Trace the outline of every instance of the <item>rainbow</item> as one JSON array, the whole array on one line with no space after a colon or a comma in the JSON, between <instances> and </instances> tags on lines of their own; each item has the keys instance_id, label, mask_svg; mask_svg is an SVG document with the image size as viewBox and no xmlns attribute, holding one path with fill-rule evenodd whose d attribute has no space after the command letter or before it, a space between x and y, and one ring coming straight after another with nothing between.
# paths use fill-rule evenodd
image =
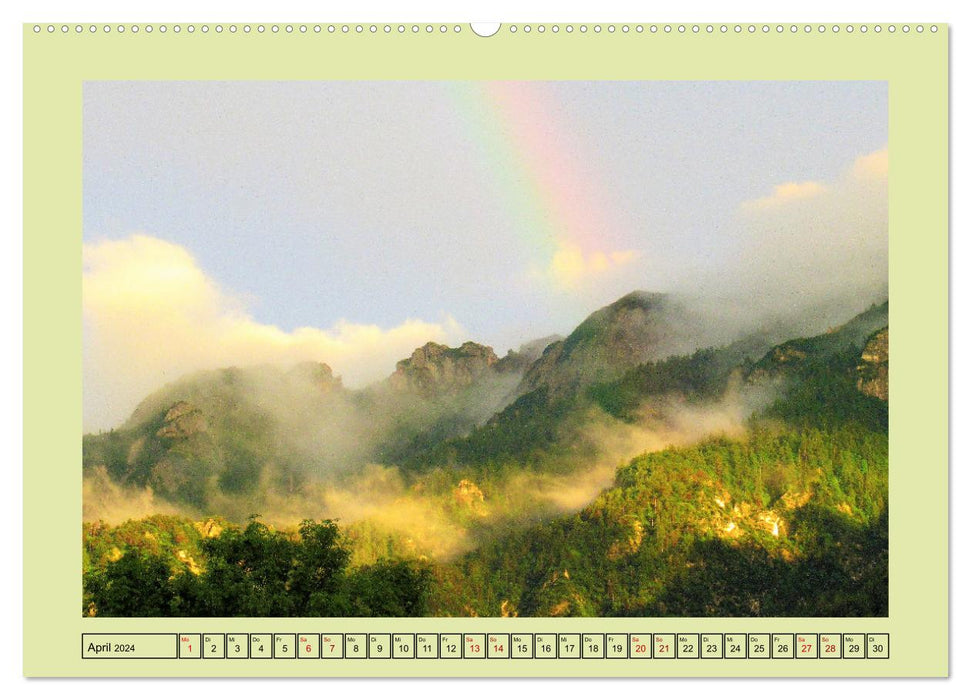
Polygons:
<instances>
[{"instance_id":1,"label":"rainbow","mask_svg":"<svg viewBox=\"0 0 971 700\"><path fill-rule=\"evenodd\" d=\"M598 169L598 160L589 153L552 92L551 84L539 82L460 82L449 84L450 97L455 101L478 158L490 171L502 193L503 203L521 223L537 264L547 267L557 254L569 253L587 259L619 260L618 253L605 254L603 250L613 250L619 233L616 223L617 208L611 206L611 197L605 186L608 180Z\"/></svg>"}]
</instances>

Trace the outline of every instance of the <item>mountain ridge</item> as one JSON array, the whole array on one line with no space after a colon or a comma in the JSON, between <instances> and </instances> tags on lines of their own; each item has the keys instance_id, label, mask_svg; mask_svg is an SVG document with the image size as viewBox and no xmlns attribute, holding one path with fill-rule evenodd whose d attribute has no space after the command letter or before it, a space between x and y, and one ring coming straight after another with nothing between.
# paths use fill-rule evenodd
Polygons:
<instances>
[{"instance_id":1,"label":"mountain ridge","mask_svg":"<svg viewBox=\"0 0 971 700\"><path fill-rule=\"evenodd\" d=\"M245 508L257 508L261 493L304 488L301 484L336 479L372 463L397 465L408 475L457 464L477 470L511 459L525 465L578 465L601 449L582 430L594 410L625 422L640 421L644 404L663 417L670 395L689 401L715 401L727 389L733 371L741 371L750 384L778 381L800 370L806 357L820 359L861 342L887 324L887 304L875 305L839 327L815 337L785 341L746 366L746 352L759 346L751 341L682 355L669 355L667 350L682 338L670 328L682 307L666 295L637 291L591 313L568 337L539 339L499 358L492 348L469 340L456 348L429 342L400 361L391 376L363 390L347 390L326 363L301 363L287 370L266 366L212 370L185 376L145 398L120 430L84 437L84 470L103 465L109 477L125 487L150 488L156 496L200 508L231 495L250 498ZM886 363L866 363L857 352L839 372L853 373L853 381L877 394ZM537 387L522 391L530 376Z\"/></svg>"},{"instance_id":2,"label":"mountain ridge","mask_svg":"<svg viewBox=\"0 0 971 700\"><path fill-rule=\"evenodd\" d=\"M490 347L469 341L456 348L427 343L397 365L400 378L349 391L325 364L308 363L292 368L227 368L184 377L145 399L125 428L83 438L84 512L84 615L193 615L286 615L302 609L316 615L371 614L530 616L878 616L887 614L887 537L889 306L878 304L821 333L772 342L772 332L744 335L727 344L670 354L696 326L696 315L667 335L682 311L663 297L634 294L594 312L566 339L541 339L499 359ZM300 557L338 556L334 598L313 598L313 587L286 588L286 580L306 580ZM252 574L263 566L285 573L272 597ZM407 602L385 596L390 580L406 581ZM304 547L304 533L326 534L327 548ZM137 606L112 594L113 590L146 591ZM544 380L524 393L517 393L527 371ZM128 521L114 527L98 520L106 511Z\"/></svg>"}]
</instances>

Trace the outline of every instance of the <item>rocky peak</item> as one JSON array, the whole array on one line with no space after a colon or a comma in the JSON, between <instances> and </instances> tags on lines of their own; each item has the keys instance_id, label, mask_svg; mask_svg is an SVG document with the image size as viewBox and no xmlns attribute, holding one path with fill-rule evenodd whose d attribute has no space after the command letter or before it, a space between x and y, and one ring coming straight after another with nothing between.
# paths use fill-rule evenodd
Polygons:
<instances>
[{"instance_id":1,"label":"rocky peak","mask_svg":"<svg viewBox=\"0 0 971 700\"><path fill-rule=\"evenodd\" d=\"M680 309L666 294L634 291L588 316L566 339L547 345L540 358L527 370L518 393L525 393L544 386L555 393L580 387L596 382L614 379L625 371L641 363L662 358L679 348L680 332L672 320L680 314Z\"/></svg>"},{"instance_id":2,"label":"rocky peak","mask_svg":"<svg viewBox=\"0 0 971 700\"><path fill-rule=\"evenodd\" d=\"M394 372L389 379L391 385L395 390L413 391L425 396L454 392L466 388L474 383L485 373L491 370L499 360L492 348L469 341L464 343L458 349L437 343L430 342L415 350L410 358L399 361Z\"/></svg>"}]
</instances>

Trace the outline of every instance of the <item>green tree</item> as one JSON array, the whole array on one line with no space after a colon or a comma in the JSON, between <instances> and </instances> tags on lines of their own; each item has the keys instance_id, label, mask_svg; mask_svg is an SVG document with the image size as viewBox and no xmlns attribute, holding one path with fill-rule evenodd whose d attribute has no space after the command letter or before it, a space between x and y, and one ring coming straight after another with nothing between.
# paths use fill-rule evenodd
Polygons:
<instances>
[{"instance_id":1,"label":"green tree","mask_svg":"<svg viewBox=\"0 0 971 700\"><path fill-rule=\"evenodd\" d=\"M88 601L97 615L120 617L162 617L171 614L172 589L170 583L170 570L161 558L134 551L128 551L116 561L108 563L103 572L92 572L83 579Z\"/></svg>"}]
</instances>

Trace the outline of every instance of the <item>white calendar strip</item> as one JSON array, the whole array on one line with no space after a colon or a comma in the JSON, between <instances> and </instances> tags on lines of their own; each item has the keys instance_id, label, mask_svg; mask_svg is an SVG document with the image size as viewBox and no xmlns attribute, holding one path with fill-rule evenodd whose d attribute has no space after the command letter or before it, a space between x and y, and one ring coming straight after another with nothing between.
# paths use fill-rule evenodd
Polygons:
<instances>
[{"instance_id":1,"label":"white calendar strip","mask_svg":"<svg viewBox=\"0 0 971 700\"><path fill-rule=\"evenodd\" d=\"M353 633L316 633L162 633L154 634L120 633L82 634L82 659L294 659L317 660L364 659L373 660L446 659L684 659L889 659L890 634L838 633L831 634L761 633Z\"/></svg>"}]
</instances>

